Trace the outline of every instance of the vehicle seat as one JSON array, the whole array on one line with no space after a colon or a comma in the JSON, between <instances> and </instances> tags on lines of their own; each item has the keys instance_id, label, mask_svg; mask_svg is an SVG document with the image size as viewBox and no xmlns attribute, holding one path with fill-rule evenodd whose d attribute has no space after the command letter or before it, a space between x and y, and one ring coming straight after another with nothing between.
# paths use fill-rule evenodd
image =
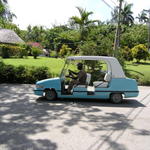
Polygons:
<instances>
[{"instance_id":1,"label":"vehicle seat","mask_svg":"<svg viewBox=\"0 0 150 150\"><path fill-rule=\"evenodd\" d=\"M104 79L104 81L94 81L93 83L94 87L97 87L104 88L108 87L108 84L111 79L111 77L110 73L106 73Z\"/></svg>"},{"instance_id":2,"label":"vehicle seat","mask_svg":"<svg viewBox=\"0 0 150 150\"><path fill-rule=\"evenodd\" d=\"M89 85L91 80L91 74L87 73L86 76L87 74L86 80L86 84L84 85L78 85L75 87L85 87Z\"/></svg>"},{"instance_id":3,"label":"vehicle seat","mask_svg":"<svg viewBox=\"0 0 150 150\"><path fill-rule=\"evenodd\" d=\"M91 80L91 74L87 73L86 81L86 85L89 85Z\"/></svg>"}]
</instances>

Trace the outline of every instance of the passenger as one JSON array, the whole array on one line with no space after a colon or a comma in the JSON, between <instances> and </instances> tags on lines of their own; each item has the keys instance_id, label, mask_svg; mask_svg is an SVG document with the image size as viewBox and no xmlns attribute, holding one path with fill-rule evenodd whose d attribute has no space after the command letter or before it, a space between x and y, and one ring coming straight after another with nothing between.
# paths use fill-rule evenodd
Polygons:
<instances>
[{"instance_id":1,"label":"passenger","mask_svg":"<svg viewBox=\"0 0 150 150\"><path fill-rule=\"evenodd\" d=\"M86 73L83 68L83 64L82 63L78 63L77 66L77 67L79 71L78 73L74 72L70 70L68 70L69 72L69 74L72 79L69 84L67 91L67 93L71 93L71 91L74 85L85 85L86 83L86 77L87 77Z\"/></svg>"}]
</instances>

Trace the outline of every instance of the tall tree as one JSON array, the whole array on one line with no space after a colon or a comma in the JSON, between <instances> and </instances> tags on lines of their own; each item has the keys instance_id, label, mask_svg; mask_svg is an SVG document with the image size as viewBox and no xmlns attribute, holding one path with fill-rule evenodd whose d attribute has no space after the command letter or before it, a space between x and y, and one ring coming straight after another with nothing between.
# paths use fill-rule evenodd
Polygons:
<instances>
[{"instance_id":1,"label":"tall tree","mask_svg":"<svg viewBox=\"0 0 150 150\"><path fill-rule=\"evenodd\" d=\"M70 19L71 25L75 25L77 28L78 29L79 29L81 36L81 40L85 40L88 34L90 27L91 26L93 26L95 22L98 22L98 20L91 20L90 21L89 16L93 14L93 12L91 12L85 11L87 10L80 7L77 7L78 11L79 11L80 17L76 16L72 16Z\"/></svg>"},{"instance_id":2,"label":"tall tree","mask_svg":"<svg viewBox=\"0 0 150 150\"><path fill-rule=\"evenodd\" d=\"M43 27L41 26L35 26L31 27L30 24L27 28L27 33L25 39L25 41L42 42L43 40L45 35L45 31Z\"/></svg>"}]
</instances>

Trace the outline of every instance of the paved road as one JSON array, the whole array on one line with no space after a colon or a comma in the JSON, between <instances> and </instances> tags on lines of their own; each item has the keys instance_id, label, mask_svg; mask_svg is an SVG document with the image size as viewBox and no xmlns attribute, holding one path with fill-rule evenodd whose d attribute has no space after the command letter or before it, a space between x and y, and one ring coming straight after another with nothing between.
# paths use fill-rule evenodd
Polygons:
<instances>
[{"instance_id":1,"label":"paved road","mask_svg":"<svg viewBox=\"0 0 150 150\"><path fill-rule=\"evenodd\" d=\"M47 101L43 99L38 99L32 92L33 85L10 85L2 84L0 87L0 150L136 150L150 150L150 87L139 87L140 91L139 97L135 99L125 100L122 104L116 105L103 100L87 100L89 101L81 100L65 100Z\"/></svg>"}]
</instances>

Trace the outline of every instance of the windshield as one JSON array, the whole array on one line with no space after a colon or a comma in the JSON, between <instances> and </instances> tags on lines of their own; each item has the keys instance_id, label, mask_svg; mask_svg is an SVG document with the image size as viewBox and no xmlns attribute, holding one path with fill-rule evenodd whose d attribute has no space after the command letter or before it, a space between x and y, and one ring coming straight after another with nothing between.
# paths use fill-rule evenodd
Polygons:
<instances>
[{"instance_id":1,"label":"windshield","mask_svg":"<svg viewBox=\"0 0 150 150\"><path fill-rule=\"evenodd\" d=\"M60 78L63 78L66 73L69 63L69 60L66 60L63 68L62 69L60 76Z\"/></svg>"}]
</instances>

